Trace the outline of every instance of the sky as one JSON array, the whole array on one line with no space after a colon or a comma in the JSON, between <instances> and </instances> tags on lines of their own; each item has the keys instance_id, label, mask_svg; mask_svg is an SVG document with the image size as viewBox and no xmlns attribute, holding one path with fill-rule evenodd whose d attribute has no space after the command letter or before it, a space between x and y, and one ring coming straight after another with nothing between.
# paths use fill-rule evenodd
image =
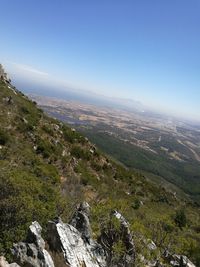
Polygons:
<instances>
[{"instance_id":1,"label":"sky","mask_svg":"<svg viewBox=\"0 0 200 267\"><path fill-rule=\"evenodd\" d=\"M39 83L55 84L59 87L65 84L71 88L85 90L109 96L133 99L155 109L195 119L200 119L200 0L105 0L27 0L0 0L1 13L0 18L0 61L6 68L11 77L27 80Z\"/></svg>"}]
</instances>

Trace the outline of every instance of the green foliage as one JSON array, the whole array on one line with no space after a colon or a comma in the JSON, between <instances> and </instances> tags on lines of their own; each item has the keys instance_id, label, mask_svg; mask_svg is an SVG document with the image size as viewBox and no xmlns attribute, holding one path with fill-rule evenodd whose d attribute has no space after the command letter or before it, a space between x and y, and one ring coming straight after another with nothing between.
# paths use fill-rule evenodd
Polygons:
<instances>
[{"instance_id":1,"label":"green foliage","mask_svg":"<svg viewBox=\"0 0 200 267\"><path fill-rule=\"evenodd\" d=\"M174 216L176 209L180 209L182 201L168 190L164 190L150 182L151 176L145 173L145 177L139 173L128 169L93 148L89 142L81 135L67 126L60 123L56 120L48 117L21 93L15 94L0 82L0 120L1 126L0 135L3 143L0 152L0 226L0 254L4 253L8 256L13 243L24 239L29 225L33 220L37 220L44 227L44 234L47 221L57 215L61 215L64 222L69 217L76 203L86 199L92 206L91 222L93 230L97 238L103 226L110 224L111 228L117 230L118 238L112 247L117 260L122 257L125 249L121 241L119 223L113 219L111 223L109 213L115 209L122 213L130 223L136 245L137 253L148 255L144 245L141 241L145 238L151 238L162 251L162 245L171 247L174 252L184 254L191 258L198 267L199 257L198 252L200 236L198 223L199 217L198 208L187 202L185 203L188 222L188 227L184 227L182 231L175 225ZM123 158L124 164L128 159L131 167L134 163L148 166L149 162L154 163L156 159L148 154L142 158L139 152L129 151L124 158L120 155L115 146L115 140L102 137L101 141L104 147L109 149L117 159ZM7 105L2 99L11 95L14 103ZM163 162L154 169L162 167L160 171L166 171ZM120 143L120 153L128 150ZM165 174L171 180L171 174L167 170ZM140 199L143 204L138 209ZM55 124L59 126L59 129L54 129ZM9 133L4 129L9 129Z\"/></svg>"},{"instance_id":2,"label":"green foliage","mask_svg":"<svg viewBox=\"0 0 200 267\"><path fill-rule=\"evenodd\" d=\"M182 229L182 228L186 226L187 222L187 220L185 212L183 209L179 209L181 210L177 210L175 215L174 220L177 226Z\"/></svg>"},{"instance_id":3,"label":"green foliage","mask_svg":"<svg viewBox=\"0 0 200 267\"><path fill-rule=\"evenodd\" d=\"M125 255L126 251L126 248L123 242L121 241L123 240L118 240L118 241L114 243L112 250L114 259L112 260L115 261L121 258Z\"/></svg>"},{"instance_id":4,"label":"green foliage","mask_svg":"<svg viewBox=\"0 0 200 267\"><path fill-rule=\"evenodd\" d=\"M77 173L81 175L81 182L84 186L88 185L92 185L96 187L99 184L97 178L93 175L88 167L85 162L79 162L76 167L75 170Z\"/></svg>"},{"instance_id":5,"label":"green foliage","mask_svg":"<svg viewBox=\"0 0 200 267\"><path fill-rule=\"evenodd\" d=\"M64 125L62 129L63 133L63 134L65 141L69 142L73 144L74 143L78 143L85 144L86 142L85 138L79 133Z\"/></svg>"},{"instance_id":6,"label":"green foliage","mask_svg":"<svg viewBox=\"0 0 200 267\"><path fill-rule=\"evenodd\" d=\"M8 134L4 131L1 129L0 130L0 145L5 145L9 140Z\"/></svg>"},{"instance_id":7,"label":"green foliage","mask_svg":"<svg viewBox=\"0 0 200 267\"><path fill-rule=\"evenodd\" d=\"M25 114L30 114L30 110L25 106L22 106L20 109L21 112Z\"/></svg>"},{"instance_id":8,"label":"green foliage","mask_svg":"<svg viewBox=\"0 0 200 267\"><path fill-rule=\"evenodd\" d=\"M114 136L109 136L106 132L105 124L103 127L99 126L96 126L88 130L87 128L79 128L83 133L103 151L119 161L129 168L132 168L146 171L158 176L160 176L160 179L164 178L167 181L178 186L180 188L185 192L191 195L195 200L200 201L200 182L199 184L200 176L200 167L198 161L188 161L180 162L166 157L161 150L158 154L152 153L132 144L125 142ZM191 151L185 151L186 148L169 136L165 136L162 140L163 143L159 143L159 148L161 145L164 146L169 147L171 151L175 150L192 157L194 155L190 155ZM152 147L154 149L158 149L157 141ZM165 199L160 199L161 201L165 201ZM139 137L144 139L144 136Z\"/></svg>"},{"instance_id":9,"label":"green foliage","mask_svg":"<svg viewBox=\"0 0 200 267\"><path fill-rule=\"evenodd\" d=\"M133 204L132 207L137 210L138 209L139 209L141 204L139 199L136 199Z\"/></svg>"},{"instance_id":10,"label":"green foliage","mask_svg":"<svg viewBox=\"0 0 200 267\"><path fill-rule=\"evenodd\" d=\"M71 155L79 159L89 160L91 157L91 156L90 152L77 145L73 145L71 151Z\"/></svg>"},{"instance_id":11,"label":"green foliage","mask_svg":"<svg viewBox=\"0 0 200 267\"><path fill-rule=\"evenodd\" d=\"M53 152L53 147L49 142L45 140L39 139L39 141L37 143L37 147L36 151L38 154L42 154L44 158L49 158L54 151Z\"/></svg>"},{"instance_id":12,"label":"green foliage","mask_svg":"<svg viewBox=\"0 0 200 267\"><path fill-rule=\"evenodd\" d=\"M46 181L41 180L35 176L31 175L30 172L20 171L14 170L9 173L1 173L0 180L0 186L1 190L0 195L0 230L1 234L0 241L3 247L1 252L9 252L12 242L16 242L24 239L27 231L27 228L32 221L37 220L44 226L46 225L47 221L53 217L57 214L57 210L60 209L60 205L63 205L61 199L58 188L53 186Z\"/></svg>"},{"instance_id":13,"label":"green foliage","mask_svg":"<svg viewBox=\"0 0 200 267\"><path fill-rule=\"evenodd\" d=\"M54 131L50 128L51 127L47 125L43 125L42 128L48 135L53 136L54 135Z\"/></svg>"},{"instance_id":14,"label":"green foliage","mask_svg":"<svg viewBox=\"0 0 200 267\"><path fill-rule=\"evenodd\" d=\"M41 177L45 182L45 180L51 182L51 183L55 183L59 182L59 174L57 169L54 165L48 164L44 164L44 163L42 164L37 164L35 168L34 169L34 173L35 173L37 177Z\"/></svg>"},{"instance_id":15,"label":"green foliage","mask_svg":"<svg viewBox=\"0 0 200 267\"><path fill-rule=\"evenodd\" d=\"M191 242L189 244L188 248L186 248L186 253L191 260L193 261L196 266L200 266L200 260L199 245L196 241L191 240Z\"/></svg>"}]
</instances>

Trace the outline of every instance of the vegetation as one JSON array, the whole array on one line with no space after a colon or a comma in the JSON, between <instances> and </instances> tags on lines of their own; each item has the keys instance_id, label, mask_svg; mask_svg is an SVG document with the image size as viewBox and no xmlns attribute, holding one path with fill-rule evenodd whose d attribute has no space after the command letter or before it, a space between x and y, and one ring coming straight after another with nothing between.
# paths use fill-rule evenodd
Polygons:
<instances>
[{"instance_id":1,"label":"vegetation","mask_svg":"<svg viewBox=\"0 0 200 267\"><path fill-rule=\"evenodd\" d=\"M186 194L190 194L194 200L200 203L200 174L200 167L199 162L195 161L188 160L183 162L177 161L166 157L163 151L161 151L157 154L145 150L132 144L125 142L119 138L109 135L105 132L106 128L102 129L103 126L96 126L88 129L84 127L79 127L80 131L84 134L93 142L103 151L119 161L129 168L142 170L151 173L155 175L160 176L160 179L164 179L182 189ZM191 151L185 151L186 149L168 136L165 136L159 145L159 146L168 147L171 152L176 151L180 151L181 153L185 153L188 157L192 158ZM153 149L158 149L156 141L152 146ZM130 137L126 137L127 140ZM142 140L145 137L141 137Z\"/></svg>"},{"instance_id":2,"label":"vegetation","mask_svg":"<svg viewBox=\"0 0 200 267\"><path fill-rule=\"evenodd\" d=\"M0 190L0 253L10 257L10 250L12 243L24 239L28 226L32 221L37 220L45 229L47 221L59 214L65 222L70 216L74 206L84 199L90 202L92 208L91 221L94 234L98 237L103 225L109 224L109 215L111 211L116 209L123 214L130 223L136 245L137 255L141 253L149 260L156 256L147 249L145 240L151 239L155 242L161 254L166 247L174 252L184 254L190 257L198 266L199 262L200 230L200 217L199 208L186 198L177 197L169 190L151 183L146 175L127 169L101 152L84 137L66 125L54 119L48 117L31 101L19 92L15 93L4 83L0 81L0 146ZM117 258L121 258L124 250L120 239L112 246ZM184 210L187 220L185 225L183 213L179 214L178 210ZM7 97L12 97L12 104L6 101ZM113 150L111 141L109 145Z\"/></svg>"},{"instance_id":3,"label":"vegetation","mask_svg":"<svg viewBox=\"0 0 200 267\"><path fill-rule=\"evenodd\" d=\"M183 209L181 209L176 212L174 220L177 226L181 229L186 226L187 221L185 213Z\"/></svg>"}]
</instances>

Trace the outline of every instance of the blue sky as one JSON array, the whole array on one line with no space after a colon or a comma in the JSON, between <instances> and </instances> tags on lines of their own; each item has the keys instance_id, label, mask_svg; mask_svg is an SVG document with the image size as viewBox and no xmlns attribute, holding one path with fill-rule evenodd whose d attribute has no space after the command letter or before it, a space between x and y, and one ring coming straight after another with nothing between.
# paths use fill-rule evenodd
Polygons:
<instances>
[{"instance_id":1,"label":"blue sky","mask_svg":"<svg viewBox=\"0 0 200 267\"><path fill-rule=\"evenodd\" d=\"M1 41L0 46L0 61L3 62L11 76L17 76L21 79L28 79L40 82L55 83L59 80L64 82L72 87L91 91L110 96L132 98L157 109L192 118L200 119L200 0L123 0L103 0L99 1L79 0L70 1L66 0L18 0L14 1L0 0L1 11L0 24Z\"/></svg>"}]
</instances>

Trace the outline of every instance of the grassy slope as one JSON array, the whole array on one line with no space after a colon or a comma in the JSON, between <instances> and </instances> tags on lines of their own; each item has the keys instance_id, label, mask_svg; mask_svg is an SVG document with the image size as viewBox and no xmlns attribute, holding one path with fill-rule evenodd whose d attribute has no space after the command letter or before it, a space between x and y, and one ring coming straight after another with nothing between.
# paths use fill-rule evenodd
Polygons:
<instances>
[{"instance_id":1,"label":"grassy slope","mask_svg":"<svg viewBox=\"0 0 200 267\"><path fill-rule=\"evenodd\" d=\"M134 232L135 240L138 252L147 253L146 257L150 258L154 256L149 254L141 240L143 236L155 240L161 249L173 240L171 246L174 251L186 254L193 259L197 261L198 256L196 251L200 244L199 221L199 210L190 203L175 198L173 194L161 187L157 187L146 180L143 175L126 169L108 158L100 152L85 138L67 126L58 121L48 117L21 93L17 91L17 95L1 81L0 84L0 171L0 252L8 254L12 243L23 239L28 226L32 220L37 220L45 227L47 221L59 213L65 221L69 216L73 206L84 198L92 204L92 226L95 234L99 235L100 225L106 223L109 212L113 209L117 209L123 213L129 221ZM181 230L175 225L174 214L179 208L184 208L187 216L187 226ZM6 98L12 95L12 103L8 103ZM164 235L168 236L161 242Z\"/></svg>"}]
</instances>

